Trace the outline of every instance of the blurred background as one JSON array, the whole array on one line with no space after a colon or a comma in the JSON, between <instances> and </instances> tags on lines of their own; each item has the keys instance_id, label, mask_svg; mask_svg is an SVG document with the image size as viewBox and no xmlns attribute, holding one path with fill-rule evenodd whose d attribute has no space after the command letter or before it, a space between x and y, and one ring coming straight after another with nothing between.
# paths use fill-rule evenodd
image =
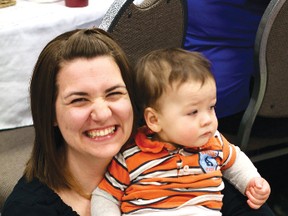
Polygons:
<instances>
[{"instance_id":1,"label":"blurred background","mask_svg":"<svg viewBox=\"0 0 288 216\"><path fill-rule=\"evenodd\" d=\"M286 155L284 156L278 157L266 160L260 162L256 162L255 165L260 173L270 184L272 191L271 190L271 195L268 201L269 206L272 208L276 216L287 216L288 214L288 187L287 183L288 169L288 156Z\"/></svg>"}]
</instances>

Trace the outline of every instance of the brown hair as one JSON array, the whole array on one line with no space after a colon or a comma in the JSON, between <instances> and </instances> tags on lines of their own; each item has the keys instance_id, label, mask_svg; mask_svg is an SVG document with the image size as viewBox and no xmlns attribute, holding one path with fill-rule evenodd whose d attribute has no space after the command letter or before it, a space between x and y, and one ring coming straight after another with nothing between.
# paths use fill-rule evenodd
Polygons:
<instances>
[{"instance_id":1,"label":"brown hair","mask_svg":"<svg viewBox=\"0 0 288 216\"><path fill-rule=\"evenodd\" d=\"M157 108L157 101L162 95L168 87L175 83L179 85L192 79L196 81L200 81L203 85L207 78L215 80L211 72L211 64L201 53L187 51L180 48L168 48L166 49L161 49L153 51L144 56L137 62L135 72L135 84L139 90L137 93L137 102L141 114L147 106Z\"/></svg>"},{"instance_id":2,"label":"brown hair","mask_svg":"<svg viewBox=\"0 0 288 216\"><path fill-rule=\"evenodd\" d=\"M46 45L40 55L34 68L30 86L31 109L35 133L35 138L33 150L24 172L27 180L30 181L34 178L38 178L42 182L46 184L53 189L70 188L81 192L81 188L76 183L66 165L66 157L64 141L59 129L53 125L55 118L55 103L58 93L58 89L56 81L58 73L64 62L71 61L78 58L85 58L89 59L99 56L111 56L115 61L120 69L122 77L126 85L130 98L134 112L134 120L136 123L136 111L134 103L134 95L132 89L132 73L125 54L108 33L100 29L95 28L91 29L78 29L64 33L55 38Z\"/></svg>"}]
</instances>

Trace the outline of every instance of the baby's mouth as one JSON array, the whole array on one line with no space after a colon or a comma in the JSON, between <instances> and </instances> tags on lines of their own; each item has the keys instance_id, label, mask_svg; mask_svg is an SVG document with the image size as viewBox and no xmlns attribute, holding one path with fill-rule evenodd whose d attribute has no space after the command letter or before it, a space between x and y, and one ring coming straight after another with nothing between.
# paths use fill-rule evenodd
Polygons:
<instances>
[{"instance_id":1,"label":"baby's mouth","mask_svg":"<svg viewBox=\"0 0 288 216\"><path fill-rule=\"evenodd\" d=\"M116 128L114 125L113 127L111 127L99 130L95 130L87 131L86 134L88 137L93 138L97 138L102 137L113 134L114 132L115 134Z\"/></svg>"}]
</instances>

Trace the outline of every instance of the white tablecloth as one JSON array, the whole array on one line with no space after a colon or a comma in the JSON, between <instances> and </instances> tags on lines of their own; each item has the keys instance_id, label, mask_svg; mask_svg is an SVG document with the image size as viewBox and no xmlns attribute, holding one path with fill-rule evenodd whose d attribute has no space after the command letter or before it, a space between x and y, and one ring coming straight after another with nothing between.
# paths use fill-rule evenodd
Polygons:
<instances>
[{"instance_id":1,"label":"white tablecloth","mask_svg":"<svg viewBox=\"0 0 288 216\"><path fill-rule=\"evenodd\" d=\"M32 125L32 120L29 106L29 83L33 68L36 62L37 58L41 51L48 42L56 36L63 32L77 28L99 26L104 15L114 0L89 0L89 6L80 8L73 8L65 7L64 0L52 3L40 3L24 0L17 0L16 5L0 9L0 130Z\"/></svg>"}]
</instances>

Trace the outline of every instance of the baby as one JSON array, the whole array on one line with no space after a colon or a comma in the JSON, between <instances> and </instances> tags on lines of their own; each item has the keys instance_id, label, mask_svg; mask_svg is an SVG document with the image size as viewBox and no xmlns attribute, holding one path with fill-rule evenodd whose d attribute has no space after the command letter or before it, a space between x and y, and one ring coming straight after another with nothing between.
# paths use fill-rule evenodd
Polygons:
<instances>
[{"instance_id":1,"label":"baby","mask_svg":"<svg viewBox=\"0 0 288 216\"><path fill-rule=\"evenodd\" d=\"M153 51L142 58L138 63L136 67L135 83L138 88L138 104L145 120L145 126L139 128L134 138L134 142L127 146L113 159L103 180L93 192L92 201L92 215L123 215L176 216L211 215L216 216L221 215L223 182L222 176L229 180L239 191L246 195L251 208L258 208L268 199L270 192L270 187L267 181L263 179L247 156L236 146L228 142L217 130L218 124L215 112L216 96L216 86L214 78L210 70L210 62L199 53L186 51L179 48L172 48Z\"/></svg>"}]
</instances>

